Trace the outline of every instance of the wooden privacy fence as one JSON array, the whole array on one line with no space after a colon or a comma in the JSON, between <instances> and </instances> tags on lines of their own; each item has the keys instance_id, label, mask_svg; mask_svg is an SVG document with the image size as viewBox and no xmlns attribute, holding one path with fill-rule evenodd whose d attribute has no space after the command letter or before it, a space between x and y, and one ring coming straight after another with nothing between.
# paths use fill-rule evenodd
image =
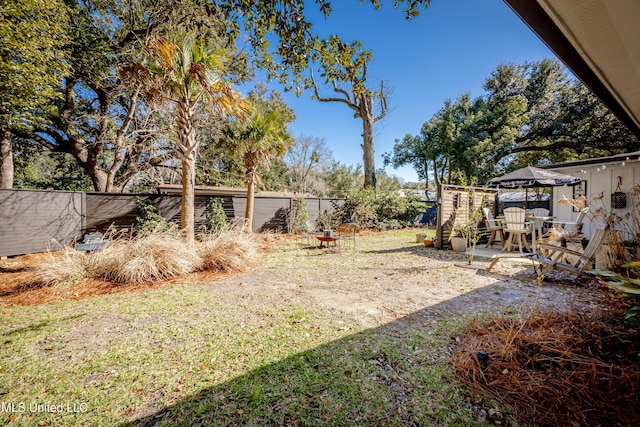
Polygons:
<instances>
[{"instance_id":1,"label":"wooden privacy fence","mask_svg":"<svg viewBox=\"0 0 640 427\"><path fill-rule=\"evenodd\" d=\"M16 190L0 189L0 256L10 256L41 252L59 248L81 238L84 233L96 231L103 232L113 225L118 229L129 229L133 227L139 213L136 203L136 197L143 197L152 201L162 215L168 220L179 224L181 212L181 195L155 194L89 193L42 190ZM282 231L287 229L287 218L294 199L289 197L255 197L253 231ZM225 213L229 221L244 217L246 197L195 196L195 211L196 229L202 229L206 222L206 207L209 198L218 198L222 200ZM306 198L308 215L311 221L317 221L319 215L333 204L343 205L345 199Z\"/></svg>"},{"instance_id":2,"label":"wooden privacy fence","mask_svg":"<svg viewBox=\"0 0 640 427\"><path fill-rule=\"evenodd\" d=\"M436 248L441 249L448 245L449 239L452 230L465 224L468 220L471 209L476 208L489 207L495 215L497 203L497 189L447 185L441 184L438 193L438 205L436 243ZM483 216L480 226L481 229L486 229Z\"/></svg>"}]
</instances>

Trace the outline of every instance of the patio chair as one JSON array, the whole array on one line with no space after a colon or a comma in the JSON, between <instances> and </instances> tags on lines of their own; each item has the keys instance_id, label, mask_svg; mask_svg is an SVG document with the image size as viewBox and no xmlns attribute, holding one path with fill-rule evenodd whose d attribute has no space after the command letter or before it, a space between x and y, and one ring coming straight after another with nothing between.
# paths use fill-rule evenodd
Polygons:
<instances>
[{"instance_id":1,"label":"patio chair","mask_svg":"<svg viewBox=\"0 0 640 427\"><path fill-rule=\"evenodd\" d=\"M546 250L546 254L539 253L531 254L523 254L520 257L529 259L539 264L540 270L538 273L538 266L535 267L539 278L543 276L552 269L569 272L574 274L579 277L594 263L598 250L602 244L608 230L607 224L605 224L596 229L585 249L581 252L562 246L545 243L540 243L540 248ZM492 261L488 268L489 273L501 258L508 258L507 254L500 254L493 257ZM569 256L577 257L575 261L571 262L567 261Z\"/></svg>"},{"instance_id":2,"label":"patio chair","mask_svg":"<svg viewBox=\"0 0 640 427\"><path fill-rule=\"evenodd\" d=\"M306 223L307 229L307 233L311 234L318 233L317 221L309 220Z\"/></svg>"},{"instance_id":3,"label":"patio chair","mask_svg":"<svg viewBox=\"0 0 640 427\"><path fill-rule=\"evenodd\" d=\"M296 238L296 244L298 247L302 247L305 240L308 247L312 245L312 240L315 236L315 233L311 233L301 230L299 226L293 223L292 228L292 232Z\"/></svg>"},{"instance_id":4,"label":"patio chair","mask_svg":"<svg viewBox=\"0 0 640 427\"><path fill-rule=\"evenodd\" d=\"M507 240L505 246L503 247L503 251L513 251L517 243L520 253L523 254L523 246L528 249L529 249L526 239L526 235L530 234L531 230L530 228L531 223L525 221L526 212L525 209L514 207L504 209L504 230L507 234Z\"/></svg>"},{"instance_id":5,"label":"patio chair","mask_svg":"<svg viewBox=\"0 0 640 427\"><path fill-rule=\"evenodd\" d=\"M551 219L549 216L550 211L545 208L534 208L529 211L532 223L532 227L536 230L536 234L537 238L541 238L544 234L546 232L545 227L546 222Z\"/></svg>"},{"instance_id":6,"label":"patio chair","mask_svg":"<svg viewBox=\"0 0 640 427\"><path fill-rule=\"evenodd\" d=\"M504 231L504 225L499 221L493 218L493 215L490 209L486 207L482 209L485 216L485 222L487 230L491 232L488 242L486 246L488 248L492 246L494 242L497 242L496 238L498 235L500 239L499 242L503 247L505 243Z\"/></svg>"},{"instance_id":7,"label":"patio chair","mask_svg":"<svg viewBox=\"0 0 640 427\"><path fill-rule=\"evenodd\" d=\"M589 211L589 206L581 210L578 216L575 221L547 221L547 223L552 225L556 230L561 233L565 233L569 235L576 236L582 232L584 220Z\"/></svg>"},{"instance_id":8,"label":"patio chair","mask_svg":"<svg viewBox=\"0 0 640 427\"><path fill-rule=\"evenodd\" d=\"M346 248L351 247L355 253L355 240L357 227L355 223L347 223L345 224L341 224L338 229L338 240L339 250L341 250L343 246Z\"/></svg>"},{"instance_id":9,"label":"patio chair","mask_svg":"<svg viewBox=\"0 0 640 427\"><path fill-rule=\"evenodd\" d=\"M530 215L535 218L532 220L533 226L541 232L546 222L546 221L550 219L549 215L550 213L549 209L543 208L535 208L530 210ZM547 218L545 219L535 219L537 218Z\"/></svg>"}]
</instances>

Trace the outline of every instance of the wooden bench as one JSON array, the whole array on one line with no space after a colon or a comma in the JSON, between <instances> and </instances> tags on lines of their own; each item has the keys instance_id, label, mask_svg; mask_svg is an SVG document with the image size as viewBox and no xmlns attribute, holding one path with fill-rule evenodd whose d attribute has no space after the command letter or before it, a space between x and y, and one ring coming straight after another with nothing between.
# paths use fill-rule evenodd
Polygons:
<instances>
[{"instance_id":1,"label":"wooden bench","mask_svg":"<svg viewBox=\"0 0 640 427\"><path fill-rule=\"evenodd\" d=\"M75 244L75 249L78 251L93 251L98 250L109 247L111 242L108 240L104 239L102 233L96 233L94 234L85 234L83 242Z\"/></svg>"}]
</instances>

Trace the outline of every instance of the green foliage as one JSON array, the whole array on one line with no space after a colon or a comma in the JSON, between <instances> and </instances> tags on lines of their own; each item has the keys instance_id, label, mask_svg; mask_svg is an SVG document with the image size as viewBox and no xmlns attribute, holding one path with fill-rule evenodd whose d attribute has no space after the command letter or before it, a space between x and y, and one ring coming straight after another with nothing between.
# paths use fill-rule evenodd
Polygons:
<instances>
[{"instance_id":1,"label":"green foliage","mask_svg":"<svg viewBox=\"0 0 640 427\"><path fill-rule=\"evenodd\" d=\"M361 165L347 165L337 161L332 161L325 173L326 184L328 188L326 195L330 197L338 197L343 198L348 196L354 189L362 186L362 179L363 175Z\"/></svg>"},{"instance_id":2,"label":"green foliage","mask_svg":"<svg viewBox=\"0 0 640 427\"><path fill-rule=\"evenodd\" d=\"M425 211L425 207L419 198L411 196L401 196L397 190L391 190L383 191L379 188L365 188L351 192L344 207L345 216L358 225L360 229L371 228L385 229L394 228L401 223L403 227L407 225L420 213Z\"/></svg>"},{"instance_id":3,"label":"green foliage","mask_svg":"<svg viewBox=\"0 0 640 427\"><path fill-rule=\"evenodd\" d=\"M266 171L270 167L272 160L276 158L282 158L293 143L293 139L288 132L287 126L295 117L292 110L283 103L276 92L272 92L269 98L262 98L262 94L253 92L248 96L253 108L248 118L237 120L230 120L224 125L219 139L213 144L218 153L236 161L243 165L246 182L259 180L258 169L261 165Z\"/></svg>"},{"instance_id":4,"label":"green foliage","mask_svg":"<svg viewBox=\"0 0 640 427\"><path fill-rule=\"evenodd\" d=\"M14 163L15 171L14 184L16 188L80 191L89 191L93 188L89 176L69 154L43 151L34 143L16 140L14 151Z\"/></svg>"},{"instance_id":5,"label":"green foliage","mask_svg":"<svg viewBox=\"0 0 640 427\"><path fill-rule=\"evenodd\" d=\"M385 163L395 166L412 165L421 179L427 181L432 177L436 183L478 185L508 170L532 164L549 163L603 156L640 149L640 142L580 81L570 78L559 61L546 59L538 62L499 65L484 82L485 95L474 100L465 94L454 101L447 100L444 105L433 117L423 124L420 135L407 135L401 140L397 140L392 152L384 154Z\"/></svg>"},{"instance_id":6,"label":"green foliage","mask_svg":"<svg viewBox=\"0 0 640 427\"><path fill-rule=\"evenodd\" d=\"M288 216L288 228L290 233L294 232L296 229L302 231L308 231L307 223L309 219L307 205L307 201L302 197L298 197L297 199L293 199L291 209Z\"/></svg>"},{"instance_id":7,"label":"green foliage","mask_svg":"<svg viewBox=\"0 0 640 427\"><path fill-rule=\"evenodd\" d=\"M207 200L206 221L207 230L218 235L228 231L228 224L226 215L223 208L223 204L220 198L211 197Z\"/></svg>"},{"instance_id":8,"label":"green foliage","mask_svg":"<svg viewBox=\"0 0 640 427\"><path fill-rule=\"evenodd\" d=\"M170 133L165 112L155 115L136 87L115 84L123 80L121 72L140 62L147 50L143 43L173 31L186 32L197 30L215 48L230 52L224 78L235 83L247 81L251 75L250 65L264 70L270 79L277 79L289 90L303 91L309 65L318 59L312 49L318 38L313 32L309 17L316 11L327 17L333 9L327 0L319 0L312 6L302 0L278 2L260 2L224 0L214 2L161 0L152 2L111 0L83 2L74 0L22 0L4 2L1 13L3 25L0 29L0 94L3 101L0 111L0 124L5 125L7 117L12 118L17 133L51 150L70 154L90 174L96 191L121 191L133 176L176 159L171 145L174 134ZM429 5L425 0L407 2L403 12L409 18L416 16L419 5ZM325 56L324 61L337 63L342 59ZM379 0L369 0L377 8ZM243 52L236 51L239 45L243 45Z\"/></svg>"},{"instance_id":9,"label":"green foliage","mask_svg":"<svg viewBox=\"0 0 640 427\"><path fill-rule=\"evenodd\" d=\"M138 196L136 199L136 205L138 212L136 219L135 227L139 234L148 234L165 230L170 229L170 223L162 216L152 200L146 197Z\"/></svg>"},{"instance_id":10,"label":"green foliage","mask_svg":"<svg viewBox=\"0 0 640 427\"><path fill-rule=\"evenodd\" d=\"M622 268L628 269L626 276L615 271L595 269L588 272L599 277L600 283L626 295L634 300L640 300L640 260L622 265ZM627 323L635 326L640 325L640 306L635 306L627 311L624 318Z\"/></svg>"},{"instance_id":11,"label":"green foliage","mask_svg":"<svg viewBox=\"0 0 640 427\"><path fill-rule=\"evenodd\" d=\"M16 124L24 125L24 120L30 123L39 118L41 110L48 108L51 100L58 97L57 89L69 71L68 54L68 10L63 1L55 0L23 0L19 1L3 1L0 10L0 77L0 124L5 125L12 121Z\"/></svg>"}]
</instances>

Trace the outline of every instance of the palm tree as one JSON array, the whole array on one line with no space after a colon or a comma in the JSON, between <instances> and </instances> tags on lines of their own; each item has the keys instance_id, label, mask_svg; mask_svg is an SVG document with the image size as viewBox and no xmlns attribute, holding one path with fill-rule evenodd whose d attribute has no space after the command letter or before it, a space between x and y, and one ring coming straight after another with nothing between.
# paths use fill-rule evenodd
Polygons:
<instances>
[{"instance_id":1,"label":"palm tree","mask_svg":"<svg viewBox=\"0 0 640 427\"><path fill-rule=\"evenodd\" d=\"M197 136L198 117L201 106L217 114L241 116L248 111L248 103L232 90L222 77L226 70L227 51L210 49L206 44L203 37L197 37L191 33L181 33L171 38L157 37L149 41L146 64L134 64L128 67L123 67L124 75L142 85L151 103L171 104L177 138L176 145L176 152L182 163L182 196L181 225L184 236L188 244L193 245L195 241L194 193L196 156L199 143Z\"/></svg>"},{"instance_id":2,"label":"palm tree","mask_svg":"<svg viewBox=\"0 0 640 427\"><path fill-rule=\"evenodd\" d=\"M251 233L254 207L254 195L256 183L260 182L258 171L258 166L269 167L272 159L278 157L282 158L294 141L288 133L286 120L284 116L274 109L269 109L265 103L254 99L252 113L244 120L229 121L222 131L222 135L216 143L216 148L233 158L241 159L245 172L245 180L247 184L247 201L245 213L245 230Z\"/></svg>"}]
</instances>

